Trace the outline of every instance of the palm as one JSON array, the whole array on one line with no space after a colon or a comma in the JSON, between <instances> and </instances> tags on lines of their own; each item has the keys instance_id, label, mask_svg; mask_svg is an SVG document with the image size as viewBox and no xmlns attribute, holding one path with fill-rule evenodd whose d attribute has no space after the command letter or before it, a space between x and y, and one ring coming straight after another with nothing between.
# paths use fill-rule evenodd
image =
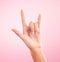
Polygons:
<instances>
[{"instance_id":1,"label":"palm","mask_svg":"<svg viewBox=\"0 0 60 62\"><path fill-rule=\"evenodd\" d=\"M19 31L16 29L12 29L12 31L16 33L24 42L27 46L29 48L35 48L40 46L39 41L40 43L40 14L38 17L38 21L36 23L30 22L28 27L27 24L26 25L24 14L22 10L21 12L22 21L23 29L23 34Z\"/></svg>"}]
</instances>

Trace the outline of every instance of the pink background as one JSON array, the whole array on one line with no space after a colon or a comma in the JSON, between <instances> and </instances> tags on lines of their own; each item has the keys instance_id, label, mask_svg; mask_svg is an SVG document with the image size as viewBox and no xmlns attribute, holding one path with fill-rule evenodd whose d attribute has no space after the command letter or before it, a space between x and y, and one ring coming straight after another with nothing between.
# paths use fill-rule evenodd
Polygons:
<instances>
[{"instance_id":1,"label":"pink background","mask_svg":"<svg viewBox=\"0 0 60 62\"><path fill-rule=\"evenodd\" d=\"M25 13L27 23L31 21L32 20L37 20L37 17L39 13L42 15L41 24L41 39L43 51L47 59L47 62L60 62L60 0L0 0L0 62L33 62L32 57L31 57L29 49L27 48L20 38L17 37L11 30L11 28L17 28L22 31L22 26L21 19L20 10L23 9Z\"/></svg>"}]
</instances>

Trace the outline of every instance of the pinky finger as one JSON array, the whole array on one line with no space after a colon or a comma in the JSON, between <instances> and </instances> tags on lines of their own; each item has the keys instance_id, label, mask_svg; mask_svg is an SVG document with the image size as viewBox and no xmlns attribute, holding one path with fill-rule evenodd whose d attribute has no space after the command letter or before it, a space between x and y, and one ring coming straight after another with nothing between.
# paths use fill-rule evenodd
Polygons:
<instances>
[{"instance_id":1,"label":"pinky finger","mask_svg":"<svg viewBox=\"0 0 60 62\"><path fill-rule=\"evenodd\" d=\"M41 19L41 15L39 13L38 18L38 27L40 28Z\"/></svg>"}]
</instances>

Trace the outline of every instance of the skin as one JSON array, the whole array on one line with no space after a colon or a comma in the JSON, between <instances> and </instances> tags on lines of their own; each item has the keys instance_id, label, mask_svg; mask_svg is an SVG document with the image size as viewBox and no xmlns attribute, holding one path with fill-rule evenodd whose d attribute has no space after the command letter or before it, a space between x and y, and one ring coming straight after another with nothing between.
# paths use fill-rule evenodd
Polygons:
<instances>
[{"instance_id":1,"label":"skin","mask_svg":"<svg viewBox=\"0 0 60 62\"><path fill-rule=\"evenodd\" d=\"M20 32L20 31L16 29L12 29L13 32L20 38L21 38L26 45L29 49L31 53L31 55L33 59L34 62L46 62L45 58L42 51L40 41L40 27L41 19L41 15L38 16L38 18L37 22L34 22L34 23L31 21L28 26L27 26L24 14L23 10L21 10L21 16L23 29L23 33Z\"/></svg>"}]
</instances>

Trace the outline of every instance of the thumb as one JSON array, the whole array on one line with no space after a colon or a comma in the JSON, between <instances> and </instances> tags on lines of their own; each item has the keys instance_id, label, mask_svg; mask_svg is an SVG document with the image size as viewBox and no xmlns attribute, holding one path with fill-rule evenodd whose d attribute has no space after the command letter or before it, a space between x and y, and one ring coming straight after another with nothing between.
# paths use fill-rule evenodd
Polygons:
<instances>
[{"instance_id":1,"label":"thumb","mask_svg":"<svg viewBox=\"0 0 60 62\"><path fill-rule=\"evenodd\" d=\"M15 29L12 29L13 32L20 38L21 38L28 48L32 48L31 47L33 43L33 41L32 43L29 41L32 41L28 36L24 34L22 34L19 30Z\"/></svg>"},{"instance_id":2,"label":"thumb","mask_svg":"<svg viewBox=\"0 0 60 62\"><path fill-rule=\"evenodd\" d=\"M20 31L16 29L12 29L12 30L17 36L23 40L24 40L24 36Z\"/></svg>"}]
</instances>

